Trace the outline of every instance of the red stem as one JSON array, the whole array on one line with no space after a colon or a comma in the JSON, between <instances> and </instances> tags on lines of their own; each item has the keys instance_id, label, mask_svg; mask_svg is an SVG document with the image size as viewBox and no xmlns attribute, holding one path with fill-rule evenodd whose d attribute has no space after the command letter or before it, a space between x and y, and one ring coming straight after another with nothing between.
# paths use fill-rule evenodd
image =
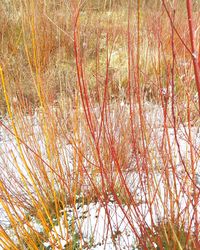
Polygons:
<instances>
[{"instance_id":1,"label":"red stem","mask_svg":"<svg viewBox=\"0 0 200 250\"><path fill-rule=\"evenodd\" d=\"M192 57L194 70L195 77L197 89L198 94L199 110L199 115L200 113L200 68L198 63L198 59L197 52L195 48L194 33L194 25L192 13L192 1L190 0L186 0L187 7L188 21L189 30L191 46L192 53Z\"/></svg>"}]
</instances>

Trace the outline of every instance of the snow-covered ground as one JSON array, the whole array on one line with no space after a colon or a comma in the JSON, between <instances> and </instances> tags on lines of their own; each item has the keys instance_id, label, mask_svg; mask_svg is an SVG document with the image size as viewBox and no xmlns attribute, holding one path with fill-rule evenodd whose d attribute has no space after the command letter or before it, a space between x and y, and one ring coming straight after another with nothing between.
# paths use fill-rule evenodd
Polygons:
<instances>
[{"instance_id":1,"label":"snow-covered ground","mask_svg":"<svg viewBox=\"0 0 200 250\"><path fill-rule=\"evenodd\" d=\"M151 227L152 215L154 223L162 219L165 209L170 209L169 199L166 203L166 179L163 177L165 173L165 169L161 167L156 174L152 176L154 185L153 190L148 192L152 199L151 212L145 201L145 193L147 189L139 187L141 176L135 171L125 175L125 180L130 191L138 196L138 205L134 205L118 204L111 194L105 204L99 201L91 203L87 205L77 203L76 207L67 207L61 211L59 226L54 226L49 236L49 240L43 244L49 250L52 242L57 245L57 249L64 249L75 236L79 235L77 239L82 248L95 250L106 249L104 250L119 249L131 249L135 246L136 234L140 234L140 227L141 223ZM174 205L175 209L182 211L188 209L189 213L187 220L189 224L193 218L194 210L194 206L192 205L190 191L191 183L187 185L186 179L188 174L191 174L191 150L193 150L193 167L196 173L195 184L200 187L200 128L194 126L191 130L192 146L189 142L189 131L187 126L179 126L177 130L177 135L175 136L173 128L167 128L168 132L173 161L177 175L174 181L173 172L169 170L170 180L172 187L172 193L176 191L180 200ZM14 185L19 177L19 170L15 171L17 165L21 171L21 175L28 179L29 178L23 161L20 156L15 138L4 128L0 126L0 179L16 194L22 192L19 185ZM149 139L150 155L152 152L155 166L162 165L162 158L158 150L162 143L163 137L167 136L163 127L159 125L152 130ZM33 132L38 135L38 144L45 160L46 152L38 124L34 121L33 128ZM71 145L65 145L65 152L62 147L63 162L67 162L70 169L70 162L73 161ZM0 224L4 227L10 223L2 207L0 207ZM32 225L37 232L43 230L42 226L32 218ZM74 224L71 236L65 227L67 218L68 223ZM155 108L154 123L157 118L163 120L157 113ZM200 201L198 201L197 211L200 218ZM21 145L22 149L26 152L27 148ZM183 176L183 183L180 182L180 176ZM159 124L163 123L159 119ZM29 162L28 157L25 161ZM187 167L187 173L184 172ZM154 144L158 141L158 145ZM136 192L135 188L139 189ZM190 203L188 208L188 202Z\"/></svg>"}]
</instances>

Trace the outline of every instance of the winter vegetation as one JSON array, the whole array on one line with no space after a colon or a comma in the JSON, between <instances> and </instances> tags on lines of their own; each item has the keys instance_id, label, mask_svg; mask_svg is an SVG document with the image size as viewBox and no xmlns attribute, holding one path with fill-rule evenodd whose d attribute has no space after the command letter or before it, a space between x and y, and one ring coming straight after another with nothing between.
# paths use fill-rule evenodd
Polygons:
<instances>
[{"instance_id":1,"label":"winter vegetation","mask_svg":"<svg viewBox=\"0 0 200 250\"><path fill-rule=\"evenodd\" d=\"M24 0L1 0L0 11L0 249L4 250L77 250L81 249L96 250L122 249L129 250L200 250L200 11L200 0Z\"/></svg>"}]
</instances>

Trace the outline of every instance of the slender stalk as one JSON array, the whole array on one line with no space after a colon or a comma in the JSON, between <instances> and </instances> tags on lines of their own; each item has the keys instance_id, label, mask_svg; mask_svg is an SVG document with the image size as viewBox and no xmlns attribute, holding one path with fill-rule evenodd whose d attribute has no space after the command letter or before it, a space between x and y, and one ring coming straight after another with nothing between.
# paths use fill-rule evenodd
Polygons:
<instances>
[{"instance_id":1,"label":"slender stalk","mask_svg":"<svg viewBox=\"0 0 200 250\"><path fill-rule=\"evenodd\" d=\"M200 67L198 63L198 58L197 51L195 45L194 27L194 24L192 12L192 1L190 0L186 0L187 8L188 22L190 38L191 48L192 54L192 58L194 70L195 77L197 90L198 95L199 111L199 115L200 113Z\"/></svg>"}]
</instances>

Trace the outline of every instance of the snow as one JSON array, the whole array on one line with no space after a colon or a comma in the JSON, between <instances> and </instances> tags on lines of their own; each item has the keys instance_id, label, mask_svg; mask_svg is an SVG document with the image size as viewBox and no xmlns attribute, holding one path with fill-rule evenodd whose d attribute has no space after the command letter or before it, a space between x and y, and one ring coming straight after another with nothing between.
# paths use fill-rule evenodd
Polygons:
<instances>
[{"instance_id":1,"label":"snow","mask_svg":"<svg viewBox=\"0 0 200 250\"><path fill-rule=\"evenodd\" d=\"M149 192L150 198L155 197L152 201L151 207L153 212L150 214L148 205L145 203L146 189L139 188L135 190L138 186L140 182L139 178L139 173L132 172L125 175L125 180L131 192L138 197L138 206L121 204L121 207L115 200L111 194L109 194L109 200L105 205L100 202L86 204L76 204L76 207L67 207L61 211L60 221L54 226L49 234L49 240L43 244L47 248L54 244L58 246L53 249L60 249L65 247L73 238L74 233L81 234L80 244L84 247L90 245L90 249L94 250L103 249L107 250L118 249L131 249L136 243L135 233L140 234L140 224L141 222L148 226L151 226L153 217L154 222L158 221L164 217L165 209L170 211L170 202L166 196L166 184L163 178L165 169L160 169L156 175L152 177L154 185L153 190ZM200 159L199 155L200 141L200 128L194 127L191 130L191 135L192 145L191 147L188 127L182 125L177 128L177 139L172 128L168 128L168 132L173 162L176 171L179 178L174 180L173 172L169 169L169 181L172 188L171 192L175 197L175 190L179 195L179 201L174 203L175 212L182 211L184 216L184 210L188 209L189 213L187 220L189 224L192 220L192 228L194 226L192 219L194 212L194 207L191 200L192 198L191 181L189 185L185 180L187 175L184 171L186 166L190 175L191 171L191 154L193 154L194 160L193 168L196 170L196 185L200 185ZM16 164L21 171L21 175L26 179L31 191L32 185L22 159L18 151L17 144L13 136L0 126L0 167L1 169L0 178L14 193L25 197L25 190L15 185L16 181L20 178L19 171L16 171ZM153 124L157 121L159 125L152 130L149 144L150 152L154 161L155 166L162 165L162 160L158 150L162 145L162 141L164 134L164 128L160 125L163 121L162 115L159 115L159 107L155 107L152 116L146 114L146 118L149 124ZM60 142L60 149L62 153L61 163L67 164L68 169L73 169L73 159L72 155L73 149L71 145L67 145L63 142ZM44 142L41 135L41 129L36 120L33 121L33 133L38 136L38 144L44 160L47 160ZM5 213L4 209L0 206L0 225L5 228L9 226L9 221ZM40 233L43 229L40 223L33 218L30 226ZM63 213L67 216L67 221L75 224L73 229L67 230ZM200 216L200 202L198 196L197 212ZM26 158L27 163L32 168L28 158ZM21 145L24 152L28 149ZM183 177L183 184L179 181ZM190 202L189 209L187 203ZM157 157L155 161L155 154Z\"/></svg>"},{"instance_id":2,"label":"snow","mask_svg":"<svg viewBox=\"0 0 200 250\"><path fill-rule=\"evenodd\" d=\"M99 202L95 203L91 203L88 205L79 206L77 209L77 213L69 207L64 211L68 214L68 221L75 220L74 231L77 232L81 232L81 242L82 246L89 244L89 239L90 241L93 237L92 244L94 246L89 249L116 249L116 245L120 245L121 249L127 249L131 248L134 244L134 236L131 229L129 224L125 217L124 213L120 207L116 204L108 201L107 208L107 212L106 211L104 206L103 206ZM52 230L49 242L53 239L56 239L56 234L60 237L57 237L62 245L64 243L63 248L67 243L66 239L61 241L60 238L68 239L69 243L72 237L67 237L67 232L63 226L55 226ZM63 225L64 223L63 215L60 220L60 224ZM128 207L124 206L123 210L128 211ZM110 221L108 221L107 213L109 212ZM111 234L111 230L106 230L112 227L113 235ZM47 245L51 244L50 243L47 242L43 244Z\"/></svg>"}]
</instances>

